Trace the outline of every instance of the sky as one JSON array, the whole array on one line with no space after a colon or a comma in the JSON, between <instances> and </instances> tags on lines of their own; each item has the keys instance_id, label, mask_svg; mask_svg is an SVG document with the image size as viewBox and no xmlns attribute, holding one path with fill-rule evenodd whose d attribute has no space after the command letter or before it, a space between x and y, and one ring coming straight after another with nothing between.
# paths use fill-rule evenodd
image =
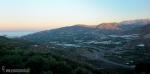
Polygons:
<instances>
[{"instance_id":1,"label":"sky","mask_svg":"<svg viewBox=\"0 0 150 74\"><path fill-rule=\"evenodd\" d=\"M69 26L77 24L81 24L94 25L106 22L119 22L124 20L139 19L150 18L150 0L0 0L0 32L26 32L30 31L31 32L45 30L62 27L67 26Z\"/></svg>"}]
</instances>

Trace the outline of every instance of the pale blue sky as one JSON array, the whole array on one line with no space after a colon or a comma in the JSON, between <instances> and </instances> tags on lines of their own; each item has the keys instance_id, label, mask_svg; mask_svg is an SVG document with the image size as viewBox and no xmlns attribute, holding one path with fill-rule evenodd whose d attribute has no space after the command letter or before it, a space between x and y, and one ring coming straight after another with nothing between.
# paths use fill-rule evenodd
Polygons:
<instances>
[{"instance_id":1,"label":"pale blue sky","mask_svg":"<svg viewBox=\"0 0 150 74\"><path fill-rule=\"evenodd\" d=\"M54 28L65 26L67 26L77 24L84 24L93 25L98 24L104 22L118 22L124 20L137 19L150 18L150 0L0 0L0 31L36 31Z\"/></svg>"}]
</instances>

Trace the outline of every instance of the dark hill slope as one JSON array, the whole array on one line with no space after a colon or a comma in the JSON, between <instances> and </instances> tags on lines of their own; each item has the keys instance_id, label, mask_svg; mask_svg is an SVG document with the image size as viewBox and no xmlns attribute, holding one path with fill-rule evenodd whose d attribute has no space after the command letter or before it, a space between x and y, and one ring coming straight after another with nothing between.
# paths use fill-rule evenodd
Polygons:
<instances>
[{"instance_id":1,"label":"dark hill slope","mask_svg":"<svg viewBox=\"0 0 150 74\"><path fill-rule=\"evenodd\" d=\"M71 42L71 43L76 41L77 40L84 40L82 41L87 40L98 40L96 39L100 38L101 35L105 33L106 34L112 33L112 31L101 30L96 28L92 28L79 25L74 25L76 26L72 26L60 28L51 30L43 31L36 33L21 37L24 39L35 41L42 42L58 41L59 42Z\"/></svg>"}]
</instances>

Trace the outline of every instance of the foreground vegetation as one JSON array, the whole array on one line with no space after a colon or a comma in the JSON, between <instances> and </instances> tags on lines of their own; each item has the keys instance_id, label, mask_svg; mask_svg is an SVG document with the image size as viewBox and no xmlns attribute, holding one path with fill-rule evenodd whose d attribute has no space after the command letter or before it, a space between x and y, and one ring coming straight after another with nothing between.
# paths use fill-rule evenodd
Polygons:
<instances>
[{"instance_id":1,"label":"foreground vegetation","mask_svg":"<svg viewBox=\"0 0 150 74\"><path fill-rule=\"evenodd\" d=\"M53 53L47 52L48 53L34 52L30 48L34 43L26 41L15 39L9 39L4 37L0 37L0 65L1 67L4 66L9 69L30 69L30 72L26 74L129 74L129 73L133 74L134 71L133 70L125 69L99 69L94 67L87 63L85 63L81 61L73 60L66 58L63 56L57 55ZM0 74L4 73L3 71L2 70ZM12 73L15 74L22 74L20 73ZM11 73L5 73L6 74L13 74ZM21 73L24 74L26 73Z\"/></svg>"}]
</instances>

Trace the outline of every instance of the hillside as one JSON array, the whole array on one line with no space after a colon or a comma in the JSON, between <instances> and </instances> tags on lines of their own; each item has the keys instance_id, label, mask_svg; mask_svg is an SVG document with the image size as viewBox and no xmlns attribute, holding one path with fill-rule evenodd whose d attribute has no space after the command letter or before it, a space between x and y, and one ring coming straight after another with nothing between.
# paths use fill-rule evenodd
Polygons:
<instances>
[{"instance_id":1,"label":"hillside","mask_svg":"<svg viewBox=\"0 0 150 74\"><path fill-rule=\"evenodd\" d=\"M65 42L70 43L68 42L72 43L77 41L92 40L97 40L103 36L104 34L108 34L113 33L111 30L111 32L107 30L103 30L95 28L93 28L81 25L76 25L72 26L66 27L50 30L40 32L25 36L21 37L24 39L26 39L38 42L38 41L41 42L49 42L54 41L58 42L56 41L61 42Z\"/></svg>"},{"instance_id":2,"label":"hillside","mask_svg":"<svg viewBox=\"0 0 150 74\"><path fill-rule=\"evenodd\" d=\"M108 37L105 35L109 35L121 33L125 31L131 30L137 28L139 28L145 26L149 21L150 24L150 21L147 20L149 19L144 19L140 20L134 20L126 21L118 23L104 23L97 25L90 26L88 25L77 25L65 27L60 28L56 29L49 30L43 31L28 35L21 37L24 39L31 40L37 42L53 42L51 41L58 42L68 42L66 43L70 42L72 43L73 42L84 41L95 40L99 41L97 40Z\"/></svg>"},{"instance_id":3,"label":"hillside","mask_svg":"<svg viewBox=\"0 0 150 74\"><path fill-rule=\"evenodd\" d=\"M59 47L64 49L56 50L50 50L48 51L55 52L60 55L63 55L69 58L75 57L73 58L75 59L84 61L88 62L87 61L95 65L108 68L109 67L105 65L111 65L112 67L116 67L116 68L120 66L123 67L134 67L137 61L135 59L139 60L136 58L141 56L137 55L134 55L134 57L130 56L130 55L125 56L127 53L124 52L131 51L131 52L133 51L129 49L133 49L135 51L137 46L140 46L144 44L144 48L146 48L145 46L149 45L149 43L147 39L143 39L139 40L141 38L141 34L144 37L148 37L149 35L149 31L146 31L149 29L147 25L148 22L150 22L148 19L144 19L140 20L134 20L126 21L118 23L104 23L97 25L90 26L88 25L80 25L82 24L72 26L64 27L56 29L51 30L43 31L25 36L21 37L22 38L28 40L34 41L40 43L45 44L49 47L45 47L48 49L55 48ZM132 59L125 59L121 56L130 58L132 57ZM49 46L50 44L55 45L55 47L51 46L53 47ZM135 60L134 62L130 62L131 60ZM101 62L102 64L97 63L97 62ZM144 35L141 33L145 33ZM57 51L61 51L61 53L59 52ZM143 53L147 53L145 52L143 51ZM145 60L144 58L141 60Z\"/></svg>"},{"instance_id":4,"label":"hillside","mask_svg":"<svg viewBox=\"0 0 150 74\"><path fill-rule=\"evenodd\" d=\"M5 37L1 36L0 39L1 40L3 40L3 42L0 41L0 64L1 65L11 69L16 68L26 68L30 69L30 74L41 74L45 73L50 74L48 73L59 74L61 73L66 74L89 74L101 74L99 73L108 74L106 73L112 74L112 72L115 73L129 73L131 69L130 68L129 66L121 64L116 63L103 58L98 58L100 59L96 61L96 57L95 59L91 52L92 51L87 51L87 48L65 48L61 46L53 44L41 44L33 43L31 42L18 39L12 39ZM84 55L90 55L88 56L92 58L89 58ZM0 73L3 73L3 71L0 71ZM24 47L24 46L28 46L29 47ZM73 51L75 52L72 52Z\"/></svg>"},{"instance_id":5,"label":"hillside","mask_svg":"<svg viewBox=\"0 0 150 74\"><path fill-rule=\"evenodd\" d=\"M95 74L103 72L103 71L97 69L89 64L84 62L71 59L69 59L61 55L58 55L58 53L50 52L44 52L44 50L48 48L44 47L46 48L42 49L43 52L37 50L43 47L43 45L38 45L39 48L37 49L35 45L37 45L38 44L34 43L31 42L18 39L12 39L2 36L0 36L0 66L4 66L7 69L23 69L21 68L30 69L29 74L42 74L44 73L49 74L53 73L54 74L61 74L59 73L68 74L73 74L71 73L77 74L81 73L82 74ZM0 70L0 74L3 74L7 72L3 72L6 70ZM27 74L29 73L19 73L22 74ZM12 74L12 73L6 73L8 74ZM13 74L17 74L18 73L14 73ZM46 46L45 44L44 46ZM29 47L26 47L27 46Z\"/></svg>"}]
</instances>

